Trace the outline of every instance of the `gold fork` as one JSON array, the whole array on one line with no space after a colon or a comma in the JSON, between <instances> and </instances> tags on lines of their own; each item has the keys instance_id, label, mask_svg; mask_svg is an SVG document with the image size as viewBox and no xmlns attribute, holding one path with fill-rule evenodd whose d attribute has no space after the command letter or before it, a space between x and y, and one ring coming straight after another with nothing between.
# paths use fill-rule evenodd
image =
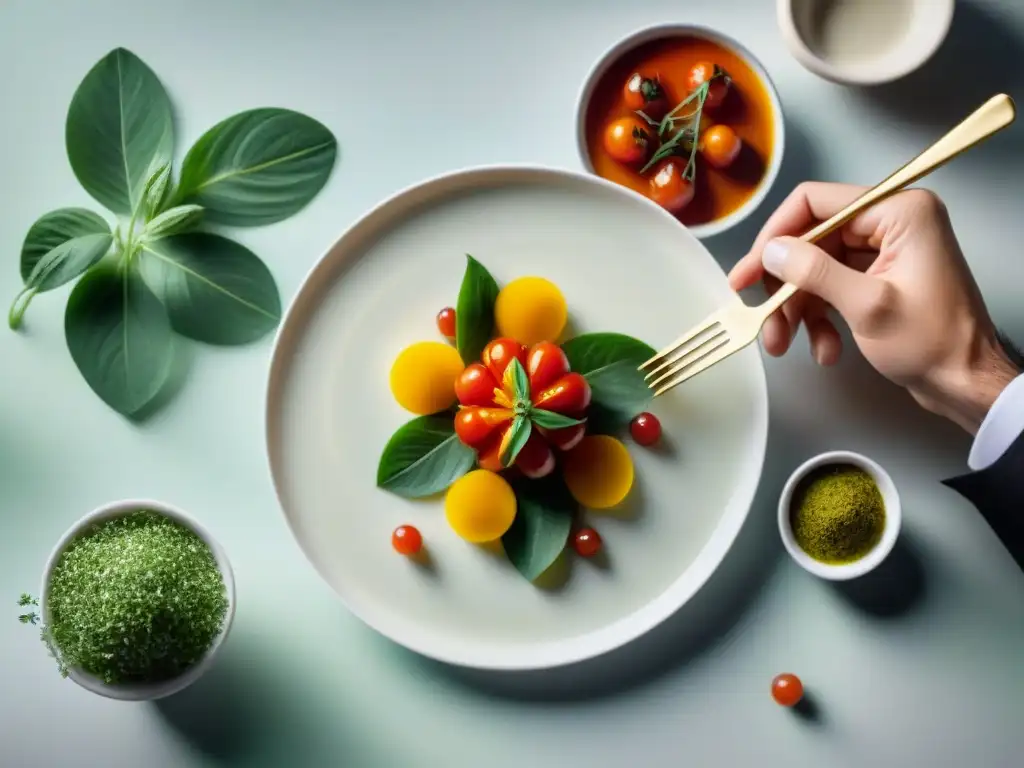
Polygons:
<instances>
[{"instance_id":1,"label":"gold fork","mask_svg":"<svg viewBox=\"0 0 1024 768\"><path fill-rule=\"evenodd\" d=\"M639 371L646 371L645 378L656 397L720 362L755 341L766 319L792 297L797 290L796 286L786 283L760 306L748 306L739 299L714 313L640 366ZM876 186L866 192L829 219L819 224L800 238L805 241L814 242L838 229L862 211L918 180L1013 122L1015 115L1014 102L1007 94L999 94L990 99L930 147Z\"/></svg>"}]
</instances>

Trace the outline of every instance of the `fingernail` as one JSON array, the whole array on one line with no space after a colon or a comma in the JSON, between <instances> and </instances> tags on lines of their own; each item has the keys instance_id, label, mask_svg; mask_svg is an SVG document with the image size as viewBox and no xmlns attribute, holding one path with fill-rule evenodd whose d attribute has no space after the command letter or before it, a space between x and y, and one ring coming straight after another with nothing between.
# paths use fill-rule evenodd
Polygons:
<instances>
[{"instance_id":1,"label":"fingernail","mask_svg":"<svg viewBox=\"0 0 1024 768\"><path fill-rule=\"evenodd\" d=\"M762 253L762 263L766 271L777 277L781 274L788 252L788 248L783 242L776 240L771 240L765 246Z\"/></svg>"}]
</instances>

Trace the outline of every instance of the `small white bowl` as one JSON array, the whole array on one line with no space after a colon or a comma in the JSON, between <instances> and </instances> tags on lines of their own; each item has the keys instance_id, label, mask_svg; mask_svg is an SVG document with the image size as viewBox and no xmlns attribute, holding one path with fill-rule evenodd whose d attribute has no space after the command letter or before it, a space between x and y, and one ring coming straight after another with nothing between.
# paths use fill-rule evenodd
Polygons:
<instances>
[{"instance_id":1,"label":"small white bowl","mask_svg":"<svg viewBox=\"0 0 1024 768\"><path fill-rule=\"evenodd\" d=\"M859 0L777 0L777 21L783 37L791 53L805 68L822 77L837 83L864 86L894 81L921 67L939 48L949 32L954 12L955 0L889 0L862 11L865 24L858 26L856 19L839 20L833 23L843 24L844 48L859 51L856 55L836 51L831 56L815 38L816 13L841 13L841 6L855 7ZM882 24L882 30L870 28L870 24ZM887 43L884 38L886 33L892 36ZM884 18L885 13L898 15ZM905 31L897 29L905 23Z\"/></svg>"},{"instance_id":2,"label":"small white bowl","mask_svg":"<svg viewBox=\"0 0 1024 768\"><path fill-rule=\"evenodd\" d=\"M785 484L778 504L778 522L782 540L787 551L798 564L810 573L828 580L843 581L863 576L877 567L891 552L898 537L901 526L901 510L900 499L896 487L888 473L874 461L860 454L847 451L832 451L813 457L796 469ZM858 560L842 564L828 564L817 561L800 548L794 537L790 519L790 506L795 487L812 471L820 467L832 464L844 464L856 466L871 475L880 490L885 506L885 525L880 540L868 553Z\"/></svg>"},{"instance_id":3,"label":"small white bowl","mask_svg":"<svg viewBox=\"0 0 1024 768\"><path fill-rule=\"evenodd\" d=\"M143 701L160 699L181 691L201 677L211 665L231 627L235 611L235 589L232 568L224 550L203 526L181 510L158 501L142 499L131 499L109 503L87 514L65 532L52 551L45 566L41 589L41 604L40 611L44 625L49 621L47 605L51 575L62 554L75 539L94 525L141 510L147 510L166 517L194 532L211 550L224 582L228 604L221 631L202 659L176 678L157 683L108 684L79 668L69 667L68 677L88 691L108 698L127 701Z\"/></svg>"},{"instance_id":4,"label":"small white bowl","mask_svg":"<svg viewBox=\"0 0 1024 768\"><path fill-rule=\"evenodd\" d=\"M727 231L748 217L763 201L776 179L782 164L785 144L785 130L782 106L776 87L761 63L750 51L735 39L709 27L687 24L663 24L642 29L631 34L608 49L600 58L585 81L577 102L576 137L578 155L585 171L597 175L589 158L586 125L588 108L595 88L608 69L629 51L655 40L685 36L705 39L732 51L747 64L763 84L770 100L772 112L773 142L771 157L765 158L765 170L759 186L745 203L727 216L703 224L687 225L688 230L698 238L708 238Z\"/></svg>"}]
</instances>

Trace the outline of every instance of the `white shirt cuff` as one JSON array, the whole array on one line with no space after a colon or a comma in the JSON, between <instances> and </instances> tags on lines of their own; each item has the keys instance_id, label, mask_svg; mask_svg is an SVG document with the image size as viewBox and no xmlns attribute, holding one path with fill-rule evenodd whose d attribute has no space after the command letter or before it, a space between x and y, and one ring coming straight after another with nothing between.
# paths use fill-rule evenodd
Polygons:
<instances>
[{"instance_id":1,"label":"white shirt cuff","mask_svg":"<svg viewBox=\"0 0 1024 768\"><path fill-rule=\"evenodd\" d=\"M987 468L999 459L1003 454L1024 431L1024 375L1020 375L1013 380L1000 394L986 416L976 436L967 462L971 470L977 471Z\"/></svg>"}]
</instances>

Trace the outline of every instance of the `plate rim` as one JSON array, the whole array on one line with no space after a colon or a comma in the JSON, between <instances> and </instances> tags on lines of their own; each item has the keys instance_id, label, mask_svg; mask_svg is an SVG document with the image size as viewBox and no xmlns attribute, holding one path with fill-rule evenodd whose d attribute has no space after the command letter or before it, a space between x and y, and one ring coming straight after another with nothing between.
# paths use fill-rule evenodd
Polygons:
<instances>
[{"instance_id":1,"label":"plate rim","mask_svg":"<svg viewBox=\"0 0 1024 768\"><path fill-rule=\"evenodd\" d=\"M347 239L355 237L363 227L409 197L428 193L412 211L455 191L487 186L487 179L512 175L524 183L551 180L604 189L614 195L627 197L656 215L667 219L724 275L724 270L704 244L691 231L658 205L626 188L598 176L565 168L528 163L501 163L470 166L437 174L403 187L366 210L344 229L310 266L293 295L276 330L266 377L264 412L264 446L267 465L279 511L303 557L342 604L360 622L392 642L425 657L457 667L502 672L552 669L603 656L649 633L684 607L706 584L726 558L748 518L763 476L769 429L769 403L766 371L760 346L756 343L755 385L759 393L754 404L753 437L757 470L733 492L727 504L727 515L721 519L688 568L679 574L660 594L637 609L591 632L562 639L537 643L516 654L486 652L471 655L452 653L418 637L397 636L379 616L369 616L336 588L317 562L308 554L283 498L282 481L275 469L274 412L291 349L285 339L311 295L315 298L317 274L326 267L329 256Z\"/></svg>"}]
</instances>

